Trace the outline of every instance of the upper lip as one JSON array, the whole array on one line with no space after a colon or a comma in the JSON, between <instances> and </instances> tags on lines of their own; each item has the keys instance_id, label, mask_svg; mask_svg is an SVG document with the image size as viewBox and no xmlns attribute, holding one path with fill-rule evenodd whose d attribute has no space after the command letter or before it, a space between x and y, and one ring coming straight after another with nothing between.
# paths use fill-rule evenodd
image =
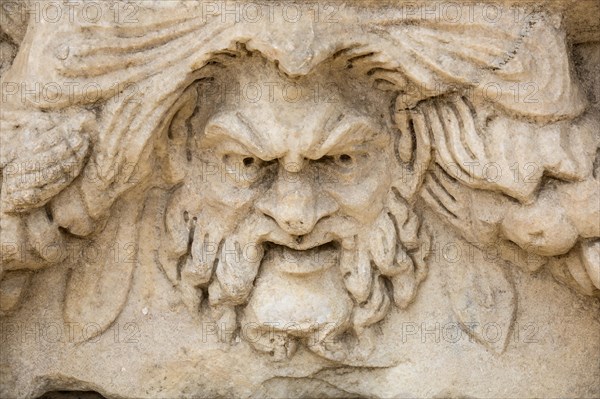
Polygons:
<instances>
[{"instance_id":1,"label":"upper lip","mask_svg":"<svg viewBox=\"0 0 600 399\"><path fill-rule=\"evenodd\" d=\"M284 233L282 234L276 234L279 232L273 232L266 237L265 236L265 241L280 245L285 246L294 250L309 250L331 242L337 239L332 233L328 232L316 235L310 233L304 236L295 236Z\"/></svg>"},{"instance_id":2,"label":"upper lip","mask_svg":"<svg viewBox=\"0 0 600 399\"><path fill-rule=\"evenodd\" d=\"M262 234L259 233L261 242L269 242L287 247L294 250L309 250L331 242L337 242L342 243L346 237L350 237L355 235L356 225L354 221L349 218L327 218L322 220L317 223L311 232L301 236L289 234L279 227L275 220L271 219L266 223L259 223ZM336 231L343 231L344 235L334 232Z\"/></svg>"}]
</instances>

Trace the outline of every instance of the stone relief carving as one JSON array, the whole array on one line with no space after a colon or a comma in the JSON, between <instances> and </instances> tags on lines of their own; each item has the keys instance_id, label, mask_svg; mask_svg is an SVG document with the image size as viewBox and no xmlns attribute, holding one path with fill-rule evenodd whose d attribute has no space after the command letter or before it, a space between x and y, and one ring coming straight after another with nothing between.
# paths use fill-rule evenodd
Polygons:
<instances>
[{"instance_id":1,"label":"stone relief carving","mask_svg":"<svg viewBox=\"0 0 600 399\"><path fill-rule=\"evenodd\" d=\"M101 327L86 339L105 333L124 308L141 264L154 266L174 288L199 327L208 320L216 322L219 340L235 346L241 338L273 362L292 359L300 346L332 362L352 366L369 366L387 315L428 299L419 289L437 252L436 233L444 228L456 237L455 249L471 254L475 262L446 262L444 288L460 327L491 352L503 353L520 305L511 270L516 267L532 273L545 269L581 295L597 297L600 291L600 143L598 113L590 107L575 73L560 17L541 9L516 22L508 13L491 22L476 4L472 14L452 23L434 18L412 17L393 7L379 13L351 5L336 10L335 22L305 17L292 24L224 19L188 2L152 2L139 7L136 24L114 20L110 12L94 23L81 17L58 24L42 20L3 34L19 49L10 67L2 68L2 257L0 307L4 317L12 316L26 299L34 272L59 264L69 264L61 312L66 323L93 321ZM110 248L111 243L120 243L116 253L71 263L64 248ZM503 337L491 342L468 327L472 321L499 323Z\"/></svg>"}]
</instances>

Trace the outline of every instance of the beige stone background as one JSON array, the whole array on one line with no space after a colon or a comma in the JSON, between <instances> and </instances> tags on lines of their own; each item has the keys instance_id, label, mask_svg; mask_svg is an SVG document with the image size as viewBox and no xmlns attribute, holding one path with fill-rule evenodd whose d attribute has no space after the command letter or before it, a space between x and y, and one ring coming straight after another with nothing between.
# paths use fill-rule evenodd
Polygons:
<instances>
[{"instance_id":1,"label":"beige stone background","mask_svg":"<svg viewBox=\"0 0 600 399\"><path fill-rule=\"evenodd\" d=\"M256 398L395 398L424 397L447 398L516 398L539 397L600 398L600 298L583 295L556 281L549 271L542 269L534 273L512 267L510 280L516 291L517 309L506 347L500 354L462 332L457 342L444 327L456 322L445 292L448 265L443 256L435 256L429 265L429 274L420 287L414 303L405 310L393 309L381 323L381 332L370 364L353 367L324 359L301 347L290 361L276 362L258 353L244 341L228 345L199 328L171 282L155 267L150 255L146 253L135 270L129 298L119 316L104 334L85 342L76 342L68 336L72 333L63 323L61 307L71 266L66 262L36 271L22 303L17 311L0 319L0 398L95 398L101 396L119 398L233 397ZM571 58L588 97L591 113L600 114L600 2L589 0L542 0L529 2L563 17ZM8 71L25 35L24 25L3 15L0 27L0 77ZM440 247L457 241L456 233L449 228L437 230L435 238ZM142 222L138 226L143 241L153 241L153 225ZM402 1L374 1L368 4L383 13L386 7L410 3ZM425 223L434 223L438 216L425 212ZM494 2L507 6L521 2ZM474 259L474 263L485 264L484 259Z\"/></svg>"}]
</instances>

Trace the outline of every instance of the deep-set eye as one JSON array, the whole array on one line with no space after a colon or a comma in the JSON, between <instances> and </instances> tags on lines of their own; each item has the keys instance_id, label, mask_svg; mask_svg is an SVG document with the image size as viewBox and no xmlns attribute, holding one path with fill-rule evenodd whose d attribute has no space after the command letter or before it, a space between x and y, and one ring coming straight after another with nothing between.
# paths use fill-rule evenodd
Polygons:
<instances>
[{"instance_id":1,"label":"deep-set eye","mask_svg":"<svg viewBox=\"0 0 600 399\"><path fill-rule=\"evenodd\" d=\"M264 161L257 157L246 154L229 153L222 156L224 167L223 172L229 179L237 184L242 184L242 185L254 183L261 177L265 168L270 163Z\"/></svg>"},{"instance_id":2,"label":"deep-set eye","mask_svg":"<svg viewBox=\"0 0 600 399\"><path fill-rule=\"evenodd\" d=\"M336 157L338 162L344 165L349 165L353 163L354 161L353 157L350 155L346 154L342 154Z\"/></svg>"},{"instance_id":3,"label":"deep-set eye","mask_svg":"<svg viewBox=\"0 0 600 399\"><path fill-rule=\"evenodd\" d=\"M253 157L244 157L242 160L242 162L243 166L247 167L251 167L255 165L257 165L258 161L257 158Z\"/></svg>"},{"instance_id":4,"label":"deep-set eye","mask_svg":"<svg viewBox=\"0 0 600 399\"><path fill-rule=\"evenodd\" d=\"M258 158L253 156L247 155L231 154L227 154L223 156L223 163L228 166L232 167L253 168L260 167L263 162Z\"/></svg>"},{"instance_id":5,"label":"deep-set eye","mask_svg":"<svg viewBox=\"0 0 600 399\"><path fill-rule=\"evenodd\" d=\"M339 168L343 169L347 169L351 168L355 166L358 160L358 156L354 154L348 153L340 153L342 154L331 155L327 155L319 159L318 162Z\"/></svg>"},{"instance_id":6,"label":"deep-set eye","mask_svg":"<svg viewBox=\"0 0 600 399\"><path fill-rule=\"evenodd\" d=\"M341 154L335 155L330 158L333 163L338 167L345 168L351 168L356 165L357 159L355 155L353 154L343 153Z\"/></svg>"}]
</instances>

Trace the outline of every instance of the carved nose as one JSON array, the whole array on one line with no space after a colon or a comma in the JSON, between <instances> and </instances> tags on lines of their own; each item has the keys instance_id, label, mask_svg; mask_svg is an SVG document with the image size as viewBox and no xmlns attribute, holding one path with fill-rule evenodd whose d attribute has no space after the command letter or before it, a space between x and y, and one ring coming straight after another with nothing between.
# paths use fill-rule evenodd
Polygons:
<instances>
[{"instance_id":1,"label":"carved nose","mask_svg":"<svg viewBox=\"0 0 600 399\"><path fill-rule=\"evenodd\" d=\"M306 181L302 175L297 173L292 173L278 178L274 185L269 191L265 197L257 203L258 209L275 220L282 229L288 233L294 235L303 235L309 233L314 227L317 221L316 202L314 190L310 182Z\"/></svg>"},{"instance_id":2,"label":"carved nose","mask_svg":"<svg viewBox=\"0 0 600 399\"><path fill-rule=\"evenodd\" d=\"M308 233L314 228L316 221L315 203L312 188L307 188L307 191L296 191L288 193L282 197L279 203L274 217L282 229L291 234L296 235L303 235Z\"/></svg>"}]
</instances>

